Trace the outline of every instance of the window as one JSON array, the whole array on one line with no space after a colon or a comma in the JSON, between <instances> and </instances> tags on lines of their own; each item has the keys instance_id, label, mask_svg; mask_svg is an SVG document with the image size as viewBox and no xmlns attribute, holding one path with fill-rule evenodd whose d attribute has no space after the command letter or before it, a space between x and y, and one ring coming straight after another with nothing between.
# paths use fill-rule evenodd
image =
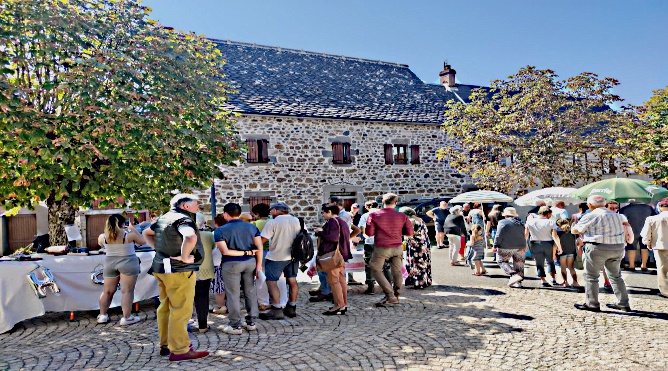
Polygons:
<instances>
[{"instance_id":1,"label":"window","mask_svg":"<svg viewBox=\"0 0 668 371\"><path fill-rule=\"evenodd\" d=\"M352 164L352 159L350 153L350 143L333 142L332 144L333 160L333 164Z\"/></svg>"},{"instance_id":2,"label":"window","mask_svg":"<svg viewBox=\"0 0 668 371\"><path fill-rule=\"evenodd\" d=\"M265 204L269 207L271 202L271 198L268 196L250 196L249 199L250 210L252 210L255 205L260 204Z\"/></svg>"},{"instance_id":3,"label":"window","mask_svg":"<svg viewBox=\"0 0 668 371\"><path fill-rule=\"evenodd\" d=\"M264 139L247 139L246 142L248 152L247 153L247 163L269 163L268 150L268 140Z\"/></svg>"},{"instance_id":4,"label":"window","mask_svg":"<svg viewBox=\"0 0 668 371\"><path fill-rule=\"evenodd\" d=\"M405 144L384 144L384 152L385 164L408 164L408 150L410 147L410 164L420 164L419 145L413 145L409 146Z\"/></svg>"}]
</instances>

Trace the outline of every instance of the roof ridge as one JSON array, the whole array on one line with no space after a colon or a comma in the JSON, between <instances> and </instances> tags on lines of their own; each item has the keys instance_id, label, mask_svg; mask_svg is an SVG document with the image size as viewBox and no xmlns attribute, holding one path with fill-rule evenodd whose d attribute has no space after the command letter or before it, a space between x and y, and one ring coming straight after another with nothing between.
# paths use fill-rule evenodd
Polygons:
<instances>
[{"instance_id":1,"label":"roof ridge","mask_svg":"<svg viewBox=\"0 0 668 371\"><path fill-rule=\"evenodd\" d=\"M337 58L338 59L372 63L381 64L392 66L405 68L409 68L409 66L405 64L360 58L329 54L325 53L314 52L280 47L256 44L257 43L248 43L240 42L229 40L223 40L212 38L207 38L214 42L220 43L224 43L230 45L235 45L248 46L269 49L281 51L287 51L302 54Z\"/></svg>"}]
</instances>

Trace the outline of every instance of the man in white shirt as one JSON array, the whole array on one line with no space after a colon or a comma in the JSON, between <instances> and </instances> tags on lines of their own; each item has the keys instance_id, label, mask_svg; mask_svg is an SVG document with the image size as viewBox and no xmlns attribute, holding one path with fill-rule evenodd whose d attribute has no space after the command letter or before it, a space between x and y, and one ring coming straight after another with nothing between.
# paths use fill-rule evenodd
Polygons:
<instances>
[{"instance_id":1,"label":"man in white shirt","mask_svg":"<svg viewBox=\"0 0 668 371\"><path fill-rule=\"evenodd\" d=\"M262 242L269 241L269 251L266 256L265 267L266 281L270 296L271 308L268 313L260 313L259 318L265 320L279 320L287 316L292 318L296 316L296 303L299 287L297 279L299 261L292 261L292 245L301 228L299 219L289 214L290 210L289 206L283 202L279 202L270 207L271 220L266 223L261 233ZM283 273L289 286L289 298L285 309L281 311L280 302L280 293L277 282Z\"/></svg>"},{"instance_id":2,"label":"man in white shirt","mask_svg":"<svg viewBox=\"0 0 668 371\"><path fill-rule=\"evenodd\" d=\"M659 297L668 298L668 198L664 198L658 202L659 215L648 217L640 233L643 242L649 249L653 251L656 262L657 270L657 276L659 292Z\"/></svg>"}]
</instances>

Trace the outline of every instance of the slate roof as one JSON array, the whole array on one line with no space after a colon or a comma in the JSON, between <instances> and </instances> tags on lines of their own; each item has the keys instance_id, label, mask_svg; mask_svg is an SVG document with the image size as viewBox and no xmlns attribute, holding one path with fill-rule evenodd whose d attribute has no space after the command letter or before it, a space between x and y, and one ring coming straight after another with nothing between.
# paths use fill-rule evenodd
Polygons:
<instances>
[{"instance_id":1,"label":"slate roof","mask_svg":"<svg viewBox=\"0 0 668 371\"><path fill-rule=\"evenodd\" d=\"M250 114L395 122L441 124L443 120L444 101L457 98L440 85L424 83L405 65L266 46L228 41L214 40L227 62L224 67L226 79L238 92L230 96L229 104L235 112ZM465 99L474 86L458 85L458 94Z\"/></svg>"}]
</instances>

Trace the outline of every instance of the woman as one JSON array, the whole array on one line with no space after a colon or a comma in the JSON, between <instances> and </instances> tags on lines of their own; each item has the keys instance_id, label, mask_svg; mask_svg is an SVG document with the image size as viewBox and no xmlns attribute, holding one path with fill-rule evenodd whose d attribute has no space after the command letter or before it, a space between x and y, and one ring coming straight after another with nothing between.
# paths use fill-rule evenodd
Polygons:
<instances>
[{"instance_id":1,"label":"woman","mask_svg":"<svg viewBox=\"0 0 668 371\"><path fill-rule=\"evenodd\" d=\"M269 220L269 206L264 203L253 205L251 212L255 219L254 224L261 233ZM270 301L267 284L264 284L257 289L258 305L260 311L266 311L270 309ZM263 244L263 256L262 265L264 271L265 260L266 262L266 256L269 251L270 243L267 239ZM282 286L281 290L286 291L284 279L283 281L279 281L279 288L281 284Z\"/></svg>"},{"instance_id":2,"label":"woman","mask_svg":"<svg viewBox=\"0 0 668 371\"><path fill-rule=\"evenodd\" d=\"M210 291L214 294L216 305L212 311L212 313L221 315L227 313L225 290L222 274L221 266L222 260L222 255L219 249L215 248L212 253L213 259L214 278L213 278ZM215 228L222 227L227 222L222 214L217 214L214 219L214 224Z\"/></svg>"},{"instance_id":3,"label":"woman","mask_svg":"<svg viewBox=\"0 0 668 371\"><path fill-rule=\"evenodd\" d=\"M576 224L583 215L589 210L587 204L588 203L581 203L577 205L580 212L572 215L571 220L571 225L572 225Z\"/></svg>"},{"instance_id":4,"label":"woman","mask_svg":"<svg viewBox=\"0 0 668 371\"><path fill-rule=\"evenodd\" d=\"M567 270L570 271L573 283L572 284L573 287L580 287L577 280L577 276L574 265L578 236L571 233L570 230L570 223L566 218L558 219L556 223L560 230L558 232L560 243L562 248L562 252L559 256L560 265L563 282L561 285L564 287L568 287L568 274Z\"/></svg>"},{"instance_id":5,"label":"woman","mask_svg":"<svg viewBox=\"0 0 668 371\"><path fill-rule=\"evenodd\" d=\"M349 233L350 229L345 221L338 217L339 211L339 207L335 204L323 205L322 210L322 215L326 222L323 228L315 228L315 235L321 238L321 242L318 247L318 256L335 251L337 248L345 261L348 261L352 256L350 249L350 237ZM327 281L330 285L334 301L334 306L327 311L323 312L323 315L329 315L346 314L347 310L347 282L345 272L345 267L343 266L327 272Z\"/></svg>"},{"instance_id":6,"label":"woman","mask_svg":"<svg viewBox=\"0 0 668 371\"><path fill-rule=\"evenodd\" d=\"M497 256L497 262L499 266L506 274L510 276L508 286L518 288L522 287L521 281L524 279L524 265L526 257L527 246L525 234L525 225L519 217L514 207L506 207L502 214L503 220L499 221L496 236L494 240L493 246ZM509 264L512 258L512 266Z\"/></svg>"},{"instance_id":7,"label":"woman","mask_svg":"<svg viewBox=\"0 0 668 371\"><path fill-rule=\"evenodd\" d=\"M143 246L146 242L131 223L127 226L128 230L123 229L126 219L118 214L112 214L107 220L105 226L105 232L98 237L98 244L106 250L103 272L104 279L103 290L99 301L100 313L97 317L97 323L105 323L109 322L108 310L120 280L122 297L121 302L123 317L120 321L121 326L129 325L140 321L140 317L132 315L132 306L134 298L134 291L137 279L140 272L140 264L135 252L135 244Z\"/></svg>"},{"instance_id":8,"label":"woman","mask_svg":"<svg viewBox=\"0 0 668 371\"><path fill-rule=\"evenodd\" d=\"M461 244L461 237L466 235L466 227L465 220L462 214L462 207L457 205L450 209L450 213L446 218L444 224L444 233L448 239L450 252L449 250L450 264L452 266L459 266L457 258Z\"/></svg>"},{"instance_id":9,"label":"woman","mask_svg":"<svg viewBox=\"0 0 668 371\"><path fill-rule=\"evenodd\" d=\"M487 238L491 238L492 241L494 241L497 232L498 224L501 219L501 205L495 204L492 209L488 214L486 226L486 234Z\"/></svg>"},{"instance_id":10,"label":"woman","mask_svg":"<svg viewBox=\"0 0 668 371\"><path fill-rule=\"evenodd\" d=\"M414 233L411 237L405 238L408 276L405 281L405 285L418 289L424 289L432 284L430 245L427 226L421 218L417 217L415 210L409 207L403 207L398 210L408 216L413 225Z\"/></svg>"},{"instance_id":11,"label":"woman","mask_svg":"<svg viewBox=\"0 0 668 371\"><path fill-rule=\"evenodd\" d=\"M552 286L556 284L556 271L554 261L556 258L557 254L562 254L562 250L557 232L557 226L555 221L551 220L552 212L549 206L542 206L538 211L538 217L528 219L526 224L525 233L525 238L530 238L530 246L531 252L535 260L539 278L543 287L552 287L546 280L545 267L545 261L547 261L551 277Z\"/></svg>"},{"instance_id":12,"label":"woman","mask_svg":"<svg viewBox=\"0 0 668 371\"><path fill-rule=\"evenodd\" d=\"M196 222L197 226L200 231L200 239L202 243L204 251L204 259L199 269L196 273L195 298L194 297L196 315L197 313L198 329L199 333L205 333L209 328L208 324L209 298L209 292L211 287L211 283L215 276L213 258L213 252L215 245L213 231L205 231L206 221L203 214L198 212L196 215Z\"/></svg>"}]
</instances>

